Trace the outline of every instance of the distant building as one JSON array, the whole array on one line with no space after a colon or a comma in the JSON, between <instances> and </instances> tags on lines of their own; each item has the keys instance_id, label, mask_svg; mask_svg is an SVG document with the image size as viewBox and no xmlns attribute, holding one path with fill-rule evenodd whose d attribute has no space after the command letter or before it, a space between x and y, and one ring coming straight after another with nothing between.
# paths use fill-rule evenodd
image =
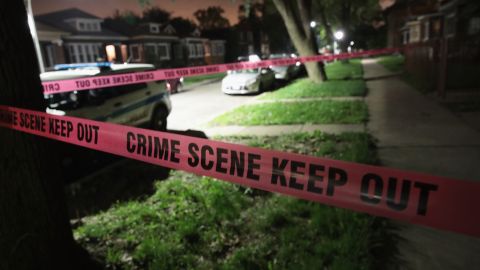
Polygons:
<instances>
[{"instance_id":1,"label":"distant building","mask_svg":"<svg viewBox=\"0 0 480 270\"><path fill-rule=\"evenodd\" d=\"M51 27L54 27L68 33L62 36L63 44L66 54L66 60L71 63L92 62L96 61L100 58L110 61L124 61L128 59L126 42L129 38L102 26L103 19L102 19L78 9L73 8L41 15L35 17L35 21Z\"/></svg>"},{"instance_id":2,"label":"distant building","mask_svg":"<svg viewBox=\"0 0 480 270\"><path fill-rule=\"evenodd\" d=\"M398 0L385 10L388 24L388 43L390 47L397 47L404 46L404 52L406 59L406 69L430 84L430 89L436 89L441 96L445 95L446 88L452 91L456 89L480 89L477 78L480 73L480 45L480 2L465 0Z\"/></svg>"},{"instance_id":3,"label":"distant building","mask_svg":"<svg viewBox=\"0 0 480 270\"><path fill-rule=\"evenodd\" d=\"M66 62L66 57L63 46L63 38L71 34L70 33L51 26L49 26L40 22L36 22L36 27L41 49L44 64L47 68L52 67L57 64L61 64Z\"/></svg>"},{"instance_id":4,"label":"distant building","mask_svg":"<svg viewBox=\"0 0 480 270\"><path fill-rule=\"evenodd\" d=\"M234 27L238 35L238 43L240 54L244 56L246 55L255 54L261 56L270 55L270 49L268 36L258 27L253 24L248 20L242 20Z\"/></svg>"},{"instance_id":5,"label":"distant building","mask_svg":"<svg viewBox=\"0 0 480 270\"><path fill-rule=\"evenodd\" d=\"M104 20L81 10L73 8L35 16L42 53L46 67L51 69L55 64L66 63L72 63L93 62L101 60L115 62L144 62L151 63L160 68L179 67L186 66L203 65L207 63L223 63L225 59L225 41L217 39L211 40L202 36L201 32L197 29L188 36L179 36L172 25L149 22L133 25L117 20Z\"/></svg>"},{"instance_id":6,"label":"distant building","mask_svg":"<svg viewBox=\"0 0 480 270\"><path fill-rule=\"evenodd\" d=\"M176 30L169 24L162 24L150 22L136 25L131 25L122 21L109 21L105 24L113 30L121 33L129 38L128 43L129 50L128 51L129 56L127 61L134 62L144 62L151 63L160 68L165 67L180 66L181 56L180 58L182 48L180 48L179 37L176 36Z\"/></svg>"}]
</instances>

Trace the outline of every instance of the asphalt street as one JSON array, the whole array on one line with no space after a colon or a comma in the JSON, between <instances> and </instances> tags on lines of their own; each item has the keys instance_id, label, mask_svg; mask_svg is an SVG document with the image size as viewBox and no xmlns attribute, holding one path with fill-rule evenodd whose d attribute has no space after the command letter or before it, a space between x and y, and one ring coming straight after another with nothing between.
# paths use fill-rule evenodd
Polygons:
<instances>
[{"instance_id":1,"label":"asphalt street","mask_svg":"<svg viewBox=\"0 0 480 270\"><path fill-rule=\"evenodd\" d=\"M221 81L198 86L194 88L182 90L181 92L171 95L172 109L171 113L168 118L168 123L167 128L170 130L186 130L191 129L200 130L211 120L215 117L223 113L248 102L255 98L257 95L239 95L233 96L224 94L221 90Z\"/></svg>"}]
</instances>

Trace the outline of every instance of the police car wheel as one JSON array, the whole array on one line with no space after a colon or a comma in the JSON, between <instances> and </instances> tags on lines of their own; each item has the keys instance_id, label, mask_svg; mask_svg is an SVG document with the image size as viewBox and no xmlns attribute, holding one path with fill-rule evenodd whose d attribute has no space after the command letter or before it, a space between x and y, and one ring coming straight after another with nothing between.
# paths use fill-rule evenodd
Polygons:
<instances>
[{"instance_id":1,"label":"police car wheel","mask_svg":"<svg viewBox=\"0 0 480 270\"><path fill-rule=\"evenodd\" d=\"M155 110L155 111L152 118L152 128L153 130L164 131L167 129L167 114L168 116L166 109L162 107L160 107Z\"/></svg>"}]
</instances>

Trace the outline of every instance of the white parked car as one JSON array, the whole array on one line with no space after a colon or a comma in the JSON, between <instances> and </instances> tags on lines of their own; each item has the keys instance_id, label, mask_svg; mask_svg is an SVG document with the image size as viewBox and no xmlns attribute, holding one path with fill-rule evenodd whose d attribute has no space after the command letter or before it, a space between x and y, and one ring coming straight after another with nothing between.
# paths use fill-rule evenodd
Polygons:
<instances>
[{"instance_id":1,"label":"white parked car","mask_svg":"<svg viewBox=\"0 0 480 270\"><path fill-rule=\"evenodd\" d=\"M47 113L58 115L65 115L134 126L140 126L163 131L167 129L167 117L171 110L171 104L169 91L167 90L165 81L158 81L156 82L140 83L109 87L98 89L75 91L72 92L44 95L48 102ZM150 64L135 64L84 63L80 64L68 64L60 66L60 70L42 73L40 76L43 82L58 80L73 79L105 75L115 75L119 74L154 70L154 66Z\"/></svg>"},{"instance_id":2,"label":"white parked car","mask_svg":"<svg viewBox=\"0 0 480 270\"><path fill-rule=\"evenodd\" d=\"M224 93L229 94L239 94L260 93L268 89L272 88L275 82L275 77L274 73L271 69L265 68L260 68L256 69L238 70L233 71L229 71L227 76L223 78L221 88Z\"/></svg>"}]
</instances>

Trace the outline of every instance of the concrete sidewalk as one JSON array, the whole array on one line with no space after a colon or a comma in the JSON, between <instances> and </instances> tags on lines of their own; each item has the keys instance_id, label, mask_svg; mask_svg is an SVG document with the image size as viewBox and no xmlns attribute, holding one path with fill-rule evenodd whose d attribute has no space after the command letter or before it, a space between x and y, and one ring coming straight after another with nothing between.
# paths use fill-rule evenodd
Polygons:
<instances>
[{"instance_id":1,"label":"concrete sidewalk","mask_svg":"<svg viewBox=\"0 0 480 270\"><path fill-rule=\"evenodd\" d=\"M257 126L229 126L209 127L202 129L208 137L215 136L249 135L260 136L271 136L303 132L310 132L319 131L334 134L340 134L346 132L365 132L365 124L323 124L319 125L307 124L303 125L279 125Z\"/></svg>"},{"instance_id":2,"label":"concrete sidewalk","mask_svg":"<svg viewBox=\"0 0 480 270\"><path fill-rule=\"evenodd\" d=\"M385 166L422 172L449 177L474 181L480 181L480 132L473 129L444 108L424 96L397 77L393 77L391 73L371 59L362 60L365 78L372 78L366 82L369 92L366 101L369 108L370 120L367 126L368 131L379 140L379 154L381 161ZM390 269L480 269L480 239L467 236L409 224L401 224L402 228L399 235L407 241L400 243L400 256L406 261L408 265L394 266Z\"/></svg>"}]
</instances>

